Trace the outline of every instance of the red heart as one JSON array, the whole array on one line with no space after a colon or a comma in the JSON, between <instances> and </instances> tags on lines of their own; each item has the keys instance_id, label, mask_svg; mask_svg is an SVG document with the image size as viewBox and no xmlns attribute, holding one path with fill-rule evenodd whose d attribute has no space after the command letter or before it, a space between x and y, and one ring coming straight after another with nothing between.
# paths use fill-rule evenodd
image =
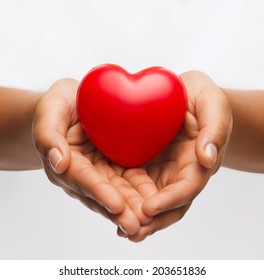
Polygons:
<instances>
[{"instance_id":1,"label":"red heart","mask_svg":"<svg viewBox=\"0 0 264 280\"><path fill-rule=\"evenodd\" d=\"M114 162L125 167L136 167L142 165L150 160L164 149L179 131L185 118L187 103L187 96L185 88L181 79L172 72L161 67L151 67L135 74L131 74L119 66L110 64L104 64L94 68L84 77L79 86L77 97L77 109L79 120L85 132L92 143L107 157Z\"/></svg>"}]
</instances>

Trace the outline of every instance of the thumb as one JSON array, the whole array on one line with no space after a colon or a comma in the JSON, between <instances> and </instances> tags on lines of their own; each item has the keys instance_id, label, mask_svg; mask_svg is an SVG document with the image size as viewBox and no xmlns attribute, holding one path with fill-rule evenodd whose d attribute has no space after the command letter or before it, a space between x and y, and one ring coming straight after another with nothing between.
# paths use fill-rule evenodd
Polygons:
<instances>
[{"instance_id":1,"label":"thumb","mask_svg":"<svg viewBox=\"0 0 264 280\"><path fill-rule=\"evenodd\" d=\"M75 104L75 94L77 90L78 82L73 80L66 79L56 82L42 98L37 106L33 122L32 135L36 149L39 154L44 165L52 168L55 173L60 174L64 173L69 168L71 156L70 152L70 148L66 139L66 135L69 128L71 120L70 119L71 113Z\"/></svg>"},{"instance_id":2,"label":"thumb","mask_svg":"<svg viewBox=\"0 0 264 280\"><path fill-rule=\"evenodd\" d=\"M206 94L201 93L196 105L198 123L200 131L197 137L195 150L197 158L201 165L207 168L212 168L218 159L222 159L226 147L232 130L232 115L230 106L228 101L225 95L219 88L215 87L209 92L204 93Z\"/></svg>"}]
</instances>

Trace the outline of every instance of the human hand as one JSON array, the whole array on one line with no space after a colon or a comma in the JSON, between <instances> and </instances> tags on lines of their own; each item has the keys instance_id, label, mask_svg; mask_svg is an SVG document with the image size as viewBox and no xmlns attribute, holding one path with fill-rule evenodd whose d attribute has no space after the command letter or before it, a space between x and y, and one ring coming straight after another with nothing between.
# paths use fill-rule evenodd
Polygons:
<instances>
[{"instance_id":1,"label":"human hand","mask_svg":"<svg viewBox=\"0 0 264 280\"><path fill-rule=\"evenodd\" d=\"M151 162L145 166L146 173L151 177L157 188L157 192L152 196L145 199L142 207L145 214L154 217L150 223L141 227L138 233L133 236L126 236L123 232L119 231L120 236L127 237L133 241L141 241L149 235L170 225L180 220L188 210L193 200L202 190L210 178L219 168L223 159L232 130L232 115L229 103L224 93L214 83L208 76L203 73L196 71L191 71L182 74L181 77L186 87L188 94L188 105L185 122L181 131L164 151ZM137 190L142 194L143 188ZM133 172L138 173L137 168Z\"/></svg>"},{"instance_id":2,"label":"human hand","mask_svg":"<svg viewBox=\"0 0 264 280\"><path fill-rule=\"evenodd\" d=\"M100 213L119 225L118 234L133 241L140 241L146 238L149 234L166 227L181 219L190 206L193 199L203 188L211 176L220 165L225 151L232 128L232 117L228 101L220 89L205 74L198 72L187 72L182 75L189 97L186 119L182 132L175 138L166 150L143 168L128 169L122 168L110 162L99 153L84 135L78 121L75 104L75 98L78 82L71 80L63 80L56 83L43 98L36 111L33 133L37 149L41 155L44 167L48 176L52 182L62 187L68 194L79 199L89 208ZM53 150L54 146L59 150ZM217 153L217 159L213 158ZM125 229L124 233L121 229Z\"/></svg>"},{"instance_id":3,"label":"human hand","mask_svg":"<svg viewBox=\"0 0 264 280\"><path fill-rule=\"evenodd\" d=\"M123 176L125 169L114 164L109 161L95 148L82 131L77 115L76 108L76 94L79 83L71 79L64 79L55 83L42 98L37 106L33 123L33 140L42 162L46 173L51 182L59 186L68 194L73 197L78 199L90 209L101 214L111 220L116 224L128 235L133 235L137 233L142 225L148 224L152 219L143 213L141 205L147 196L153 195L156 189L154 184L148 183L151 179L145 174L141 172L136 178L132 176L129 178L135 187L132 187ZM140 194L136 189L142 187L141 180L143 180L144 188ZM125 173L129 175L129 171Z\"/></svg>"}]
</instances>

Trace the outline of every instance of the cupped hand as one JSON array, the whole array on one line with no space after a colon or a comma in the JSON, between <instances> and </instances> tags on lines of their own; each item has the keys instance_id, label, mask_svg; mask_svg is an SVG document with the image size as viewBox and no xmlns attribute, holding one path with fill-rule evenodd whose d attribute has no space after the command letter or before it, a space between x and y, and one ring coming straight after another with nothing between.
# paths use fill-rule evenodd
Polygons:
<instances>
[{"instance_id":1,"label":"cupped hand","mask_svg":"<svg viewBox=\"0 0 264 280\"><path fill-rule=\"evenodd\" d=\"M181 131L164 151L148 164L141 168L127 169L118 166L110 162L92 145L84 134L79 123L76 111L75 101L78 82L70 79L61 80L54 84L40 102L37 108L33 125L33 137L37 149L41 157L47 175L52 182L60 186L70 195L77 198L89 208L100 213L118 225L118 234L133 241L142 241L149 235L170 225L181 219L189 208L193 200L205 186L209 179L219 168L225 152L232 129L232 114L227 98L208 76L200 72L192 71L180 75L188 91L188 108L184 125Z\"/></svg>"},{"instance_id":2,"label":"cupped hand","mask_svg":"<svg viewBox=\"0 0 264 280\"><path fill-rule=\"evenodd\" d=\"M129 239L135 241L141 241L149 235L170 225L180 220L188 210L193 200L202 190L210 178L219 168L223 159L232 130L232 113L228 100L223 92L206 74L196 71L191 71L182 74L181 77L186 87L188 95L188 105L185 122L181 131L164 151L151 162L145 166L145 170L156 186L157 192L153 195L145 199L142 207L145 215L154 217L150 224L141 226L140 231ZM118 235L125 236L120 230ZM137 189L141 194L145 190Z\"/></svg>"},{"instance_id":3,"label":"cupped hand","mask_svg":"<svg viewBox=\"0 0 264 280\"><path fill-rule=\"evenodd\" d=\"M142 185L139 178L143 180L145 184L145 188L140 192L129 183L123 176L125 169L118 166L110 162L95 148L82 131L78 118L76 110L76 94L79 82L71 79L64 79L55 83L42 98L37 107L33 123L33 138L35 145L43 164L46 173L51 182L63 188L64 191L71 196L78 199L89 208L101 214L111 220L127 235L134 235L139 231L141 226L150 223L152 218L144 214L142 210L142 204L146 196L153 195L156 191L155 185L151 183L151 179L147 176L139 173L137 177L129 176L130 180L137 185L139 190ZM129 175L129 170L125 173Z\"/></svg>"}]
</instances>

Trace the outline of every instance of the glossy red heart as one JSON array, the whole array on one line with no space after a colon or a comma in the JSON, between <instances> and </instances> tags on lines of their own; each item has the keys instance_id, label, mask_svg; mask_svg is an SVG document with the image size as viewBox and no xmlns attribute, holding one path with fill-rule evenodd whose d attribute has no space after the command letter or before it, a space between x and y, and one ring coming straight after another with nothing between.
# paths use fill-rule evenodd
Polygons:
<instances>
[{"instance_id":1,"label":"glossy red heart","mask_svg":"<svg viewBox=\"0 0 264 280\"><path fill-rule=\"evenodd\" d=\"M182 80L172 72L161 67L151 67L135 74L131 74L119 66L110 64L104 64L94 68L84 77L79 86L77 97L77 110L79 119L83 129L92 143L107 157L114 162L125 167L136 167L144 164L153 158L165 148L179 131L183 123L185 116L187 104L187 94Z\"/></svg>"}]
</instances>

